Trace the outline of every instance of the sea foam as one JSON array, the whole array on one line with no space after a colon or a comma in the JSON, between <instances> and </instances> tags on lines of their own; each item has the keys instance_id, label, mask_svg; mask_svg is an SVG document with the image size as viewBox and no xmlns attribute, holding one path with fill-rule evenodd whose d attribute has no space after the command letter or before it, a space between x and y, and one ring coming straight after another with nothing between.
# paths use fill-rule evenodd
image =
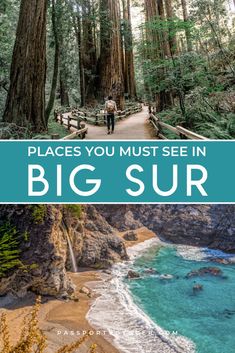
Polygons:
<instances>
[{"instance_id":1,"label":"sea foam","mask_svg":"<svg viewBox=\"0 0 235 353\"><path fill-rule=\"evenodd\" d=\"M191 353L195 352L195 348L192 342L184 337L164 330L154 322L135 304L126 284L125 279L129 269L134 260L150 247L154 246L160 243L159 239L155 238L142 243L128 249L128 253L130 261L114 265L112 269L112 275L111 279L97 283L95 290L98 295L89 312L87 317L93 327L107 331L112 339L112 341L119 350L125 353Z\"/></svg>"},{"instance_id":2,"label":"sea foam","mask_svg":"<svg viewBox=\"0 0 235 353\"><path fill-rule=\"evenodd\" d=\"M187 260L196 261L207 261L211 259L213 260L214 258L227 259L232 263L234 263L235 262L235 258L234 254L228 254L223 252L223 251L211 249L185 245L174 245L177 251L178 256L180 256Z\"/></svg>"},{"instance_id":3,"label":"sea foam","mask_svg":"<svg viewBox=\"0 0 235 353\"><path fill-rule=\"evenodd\" d=\"M182 257L187 260L196 261L205 261L207 260L207 256L205 253L203 248L196 247L192 246L184 245L176 245L177 255Z\"/></svg>"}]
</instances>

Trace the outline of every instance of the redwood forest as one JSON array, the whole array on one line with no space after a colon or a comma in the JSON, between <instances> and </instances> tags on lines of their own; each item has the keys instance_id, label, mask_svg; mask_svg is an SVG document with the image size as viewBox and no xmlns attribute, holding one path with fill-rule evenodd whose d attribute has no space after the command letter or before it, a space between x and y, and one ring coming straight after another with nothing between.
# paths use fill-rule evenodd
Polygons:
<instances>
[{"instance_id":1,"label":"redwood forest","mask_svg":"<svg viewBox=\"0 0 235 353\"><path fill-rule=\"evenodd\" d=\"M87 112L97 113L102 111L106 98L111 95L116 102L119 112L132 105L141 104L151 107L155 115L164 122L173 126L178 125L211 139L231 139L235 137L235 4L233 0L29 0L0 0L0 130L11 131L9 138L16 138L22 130L25 137L47 136L48 131L57 133L63 127L54 122L55 112L64 113L77 109L86 116ZM169 130L166 135L169 139L174 138Z\"/></svg>"}]
</instances>

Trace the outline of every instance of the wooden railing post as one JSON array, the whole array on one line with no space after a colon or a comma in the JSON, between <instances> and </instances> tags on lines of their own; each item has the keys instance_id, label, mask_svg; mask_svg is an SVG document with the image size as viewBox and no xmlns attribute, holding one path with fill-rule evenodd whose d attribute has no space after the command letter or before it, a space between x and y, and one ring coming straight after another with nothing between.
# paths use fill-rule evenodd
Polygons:
<instances>
[{"instance_id":1,"label":"wooden railing post","mask_svg":"<svg viewBox=\"0 0 235 353\"><path fill-rule=\"evenodd\" d=\"M77 119L77 128L79 131L81 123L80 118L79 116Z\"/></svg>"},{"instance_id":2,"label":"wooden railing post","mask_svg":"<svg viewBox=\"0 0 235 353\"><path fill-rule=\"evenodd\" d=\"M69 132L71 127L70 121L71 123L71 117L69 113L67 120L68 120L68 125L67 126Z\"/></svg>"},{"instance_id":3,"label":"wooden railing post","mask_svg":"<svg viewBox=\"0 0 235 353\"><path fill-rule=\"evenodd\" d=\"M80 128L82 132L81 133L80 137L82 138L80 139L84 139L87 133L86 124L83 122L80 123Z\"/></svg>"}]
</instances>

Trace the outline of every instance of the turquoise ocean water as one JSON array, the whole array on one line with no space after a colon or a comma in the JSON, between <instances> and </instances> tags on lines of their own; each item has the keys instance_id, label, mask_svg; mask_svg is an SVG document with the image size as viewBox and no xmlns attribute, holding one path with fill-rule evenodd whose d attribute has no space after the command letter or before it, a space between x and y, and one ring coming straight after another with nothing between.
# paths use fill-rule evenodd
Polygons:
<instances>
[{"instance_id":1,"label":"turquoise ocean water","mask_svg":"<svg viewBox=\"0 0 235 353\"><path fill-rule=\"evenodd\" d=\"M142 274L141 278L134 280L125 280L135 302L153 321L164 329L173 333L187 337L195 344L197 353L235 353L235 264L231 263L226 265L216 263L211 260L215 257L226 258L229 256L220 252L204 249L200 249L183 246L176 247L172 246L155 246L145 252L133 262L132 268ZM217 277L207 275L202 277L186 278L186 276L190 271L199 269L207 266L216 267L222 270L223 274ZM192 288L197 284L204 286L201 291L195 292ZM157 273L145 273L149 267L159 272ZM166 278L162 277L164 273Z\"/></svg>"}]
</instances>

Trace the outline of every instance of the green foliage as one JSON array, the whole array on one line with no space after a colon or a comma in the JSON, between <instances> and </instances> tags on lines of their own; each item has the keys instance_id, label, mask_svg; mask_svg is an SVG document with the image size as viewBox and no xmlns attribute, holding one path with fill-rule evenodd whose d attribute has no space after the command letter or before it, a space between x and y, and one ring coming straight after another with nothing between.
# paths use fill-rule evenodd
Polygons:
<instances>
[{"instance_id":1,"label":"green foliage","mask_svg":"<svg viewBox=\"0 0 235 353\"><path fill-rule=\"evenodd\" d=\"M174 102L160 105L156 107L163 112L157 111L158 116L164 121L174 126L179 125L212 139L230 139L234 137L235 128L234 115L234 107L232 103L231 94L234 90L235 74L235 34L229 19L229 14L224 0L193 0L190 4L190 10L189 21L184 22L176 17L171 20L154 18L139 29L145 34L138 44L138 53L137 66L144 78L144 83L140 80L138 91L145 92L146 98L152 102L156 102L156 96L161 99L167 94L174 98ZM178 39L178 52L167 56L164 51L165 39L175 35ZM187 51L186 33L189 33L193 51ZM172 133L164 129L163 134L168 138L178 138Z\"/></svg>"},{"instance_id":2,"label":"green foliage","mask_svg":"<svg viewBox=\"0 0 235 353\"><path fill-rule=\"evenodd\" d=\"M199 134L212 139L230 139L233 137L232 132L234 133L235 121L235 114L230 113L228 114L224 113L220 113L213 109L213 103L207 94L206 96L196 89L186 100L186 109L187 113L185 117L182 117L179 108L175 107L174 109L161 112L158 115L161 120L173 126L182 125L187 128ZM170 139L175 139L179 137L168 131L164 130L163 134Z\"/></svg>"},{"instance_id":3,"label":"green foliage","mask_svg":"<svg viewBox=\"0 0 235 353\"><path fill-rule=\"evenodd\" d=\"M30 235L28 231L25 231L22 236L24 241L27 242L29 241Z\"/></svg>"},{"instance_id":4,"label":"green foliage","mask_svg":"<svg viewBox=\"0 0 235 353\"><path fill-rule=\"evenodd\" d=\"M54 134L58 134L60 139L68 135L69 133L67 129L63 126L54 121L54 116L49 120L48 129L48 133L49 135Z\"/></svg>"},{"instance_id":5,"label":"green foliage","mask_svg":"<svg viewBox=\"0 0 235 353\"><path fill-rule=\"evenodd\" d=\"M19 239L20 235L16 228L9 223L6 223L0 227L0 277L4 276L7 272L8 271L18 266L22 265L20 260L19 259L20 252L19 247Z\"/></svg>"},{"instance_id":6,"label":"green foliage","mask_svg":"<svg viewBox=\"0 0 235 353\"><path fill-rule=\"evenodd\" d=\"M32 270L36 269L40 266L38 264L34 263L30 265L29 264L29 269Z\"/></svg>"},{"instance_id":7,"label":"green foliage","mask_svg":"<svg viewBox=\"0 0 235 353\"><path fill-rule=\"evenodd\" d=\"M228 131L230 135L234 138L235 138L235 114L233 113L229 114L228 115Z\"/></svg>"},{"instance_id":8,"label":"green foliage","mask_svg":"<svg viewBox=\"0 0 235 353\"><path fill-rule=\"evenodd\" d=\"M65 210L68 210L72 215L73 216L80 219L82 215L82 207L81 205L73 204L68 204L63 206Z\"/></svg>"},{"instance_id":9,"label":"green foliage","mask_svg":"<svg viewBox=\"0 0 235 353\"><path fill-rule=\"evenodd\" d=\"M43 223L45 219L47 208L47 206L45 205L41 205L41 204L39 205L33 205L29 206L31 211L32 218L34 223L39 225Z\"/></svg>"}]
</instances>

